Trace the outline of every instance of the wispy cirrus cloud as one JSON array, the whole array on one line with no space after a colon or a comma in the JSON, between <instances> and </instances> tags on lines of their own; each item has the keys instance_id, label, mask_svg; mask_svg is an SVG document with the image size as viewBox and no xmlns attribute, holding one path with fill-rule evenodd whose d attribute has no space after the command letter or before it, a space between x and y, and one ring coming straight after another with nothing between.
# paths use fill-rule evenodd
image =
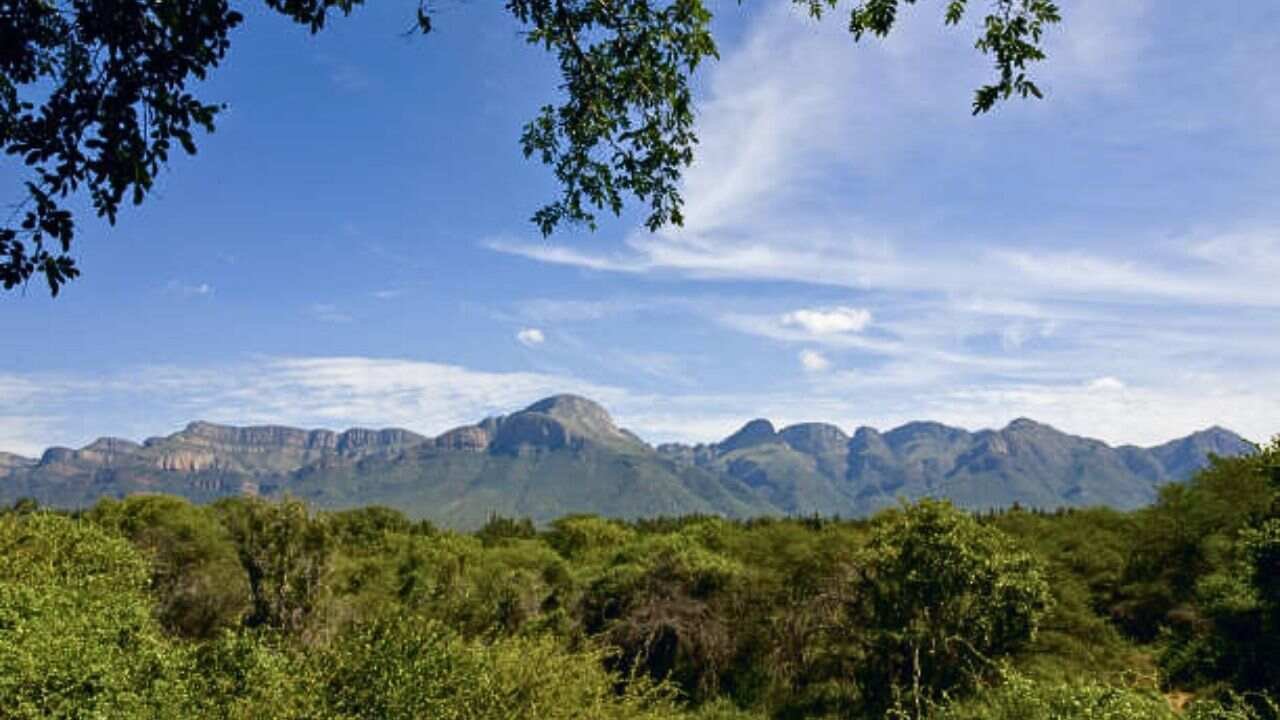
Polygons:
<instances>
[{"instance_id":1,"label":"wispy cirrus cloud","mask_svg":"<svg viewBox=\"0 0 1280 720\"><path fill-rule=\"evenodd\" d=\"M1280 307L1280 289L1246 254L1209 249L1243 242L1232 229L1201 229L1192 235L1132 237L1129 230L1064 229L1056 218L1051 243L1035 236L999 237L997 225L956 235L955 228L903 217L899 204L884 212L858 197L878 198L877 184L896 188L918 168L919 153L938 153L931 160L947 166L979 164L1000 154L1008 132L1033 133L1053 124L1056 113L1070 118L1095 111L1102 102L1129 101L1135 108L1162 101L1180 109L1181 97L1130 98L1156 83L1145 81L1161 55L1151 48L1160 18L1149 1L1078 0L1064 4L1065 23L1049 37L1050 60L1035 69L1052 95L1047 102L1015 104L993 117L974 120L965 111L971 89L986 79L989 64L970 49L960 31L942 31L926 7L903 13L900 31L887 39L854 44L839 23L815 23L781 5L759 15L743 42L709 73L699 118L701 146L683 181L685 226L626 235L619 249L604 253L554 243L488 242L490 248L548 263L630 274L673 274L694 279L767 280L874 290L999 295L1004 302L1068 297L1077 301L1188 302ZM1180 144L1182 131L1152 113L1132 109L1116 124L1157 123L1164 140ZM1243 243L1266 254L1280 231L1280 216ZM1131 140L1106 136L1081 137L1100 157ZM1076 163L1045 147L1043 165ZM974 177L971 182L997 186L1014 178Z\"/></svg>"}]
</instances>

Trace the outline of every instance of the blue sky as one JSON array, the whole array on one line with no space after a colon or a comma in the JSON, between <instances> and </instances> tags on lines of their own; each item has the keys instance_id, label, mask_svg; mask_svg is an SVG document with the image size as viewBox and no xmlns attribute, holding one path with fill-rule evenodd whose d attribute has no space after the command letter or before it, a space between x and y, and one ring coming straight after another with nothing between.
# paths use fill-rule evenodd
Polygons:
<instances>
[{"instance_id":1,"label":"blue sky","mask_svg":"<svg viewBox=\"0 0 1280 720\"><path fill-rule=\"evenodd\" d=\"M926 4L907 13L899 35L854 46L838 16L818 25L778 2L718 6L722 58L697 76L701 146L685 181L686 227L648 234L634 215L543 240L526 219L556 191L546 168L520 158L520 125L555 92L555 69L539 51L525 46L497 3L445 4L430 37L405 38L412 7L374 4L316 36L257 11L235 35L229 61L202 89L231 108L196 157L175 162L151 199L112 229L85 216L76 253L85 274L54 301L36 286L0 299L0 449L27 453L109 434L138 438L171 432L192 419L331 427L400 425L430 434L564 390L591 395L648 440L714 440L752 417L886 427L917 418L994 428L1022 415L1114 442L1154 443L1217 423L1261 441L1280 430L1280 79L1280 7L1264 0L1212 4L1069 0L1039 76L1049 97L970 118L970 93L989 73L966 33L941 28L939 9ZM17 169L6 159L0 180L16 192Z\"/></svg>"}]
</instances>

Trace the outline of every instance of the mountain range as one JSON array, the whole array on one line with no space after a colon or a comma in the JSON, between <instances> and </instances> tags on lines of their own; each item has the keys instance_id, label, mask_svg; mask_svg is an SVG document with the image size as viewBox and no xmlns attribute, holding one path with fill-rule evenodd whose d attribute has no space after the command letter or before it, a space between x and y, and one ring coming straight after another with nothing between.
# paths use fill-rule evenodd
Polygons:
<instances>
[{"instance_id":1,"label":"mountain range","mask_svg":"<svg viewBox=\"0 0 1280 720\"><path fill-rule=\"evenodd\" d=\"M177 433L140 442L104 437L82 448L51 447L38 459L0 452L0 502L27 497L58 507L83 507L102 497L119 497L138 492L164 492L203 502L238 494L273 496L287 493L328 509L381 503L447 527L475 528L493 514L531 518L540 524L569 513L590 513L627 518L698 513L737 517L807 514L860 516L897 503L899 498L944 497L968 508L1103 506L1128 509L1151 503L1162 484L1184 480L1206 464L1210 455L1231 456L1251 452L1255 446L1229 430L1215 427L1154 447L1119 446L1068 434L1028 419L1017 419L1001 430L968 431L932 422L914 422L883 433L863 426L850 435L834 425L807 422L778 429L766 419L753 420L718 443L650 445L616 424L601 405L582 397L560 394L516 412L452 430L433 438L400 429L331 431L272 426L235 427L196 421Z\"/></svg>"}]
</instances>

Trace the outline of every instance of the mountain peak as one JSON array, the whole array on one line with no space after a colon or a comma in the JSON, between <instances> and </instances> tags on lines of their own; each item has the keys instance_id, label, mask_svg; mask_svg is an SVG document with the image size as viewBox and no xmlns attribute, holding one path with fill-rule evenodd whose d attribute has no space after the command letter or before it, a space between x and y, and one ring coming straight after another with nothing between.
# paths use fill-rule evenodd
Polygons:
<instances>
[{"instance_id":1,"label":"mountain peak","mask_svg":"<svg viewBox=\"0 0 1280 720\"><path fill-rule=\"evenodd\" d=\"M743 427L720 443L719 448L721 452L727 452L738 449L763 444L777 439L777 434L771 421L764 419L756 419L746 423Z\"/></svg>"},{"instance_id":2,"label":"mountain peak","mask_svg":"<svg viewBox=\"0 0 1280 720\"><path fill-rule=\"evenodd\" d=\"M610 415L604 407L595 401L574 394L560 394L545 398L527 407L523 412L530 413L540 413L590 433L617 434L619 431Z\"/></svg>"},{"instance_id":3,"label":"mountain peak","mask_svg":"<svg viewBox=\"0 0 1280 720\"><path fill-rule=\"evenodd\" d=\"M1175 477L1184 477L1206 465L1208 455L1229 456L1247 454L1254 451L1256 446L1232 431L1215 426L1149 449Z\"/></svg>"},{"instance_id":4,"label":"mountain peak","mask_svg":"<svg viewBox=\"0 0 1280 720\"><path fill-rule=\"evenodd\" d=\"M560 394L543 399L518 412L497 421L492 447L500 451L515 451L524 446L551 449L582 446L584 440L613 447L643 446L642 442L617 427L608 412L599 404L584 397L568 394Z\"/></svg>"},{"instance_id":5,"label":"mountain peak","mask_svg":"<svg viewBox=\"0 0 1280 720\"><path fill-rule=\"evenodd\" d=\"M202 420L195 420L187 424L178 434L184 434L200 436L211 435L235 429L232 426L219 424Z\"/></svg>"},{"instance_id":6,"label":"mountain peak","mask_svg":"<svg viewBox=\"0 0 1280 720\"><path fill-rule=\"evenodd\" d=\"M1248 442L1238 434L1226 428L1219 425L1214 425L1191 434L1188 438L1219 439L1233 441L1241 441Z\"/></svg>"},{"instance_id":7,"label":"mountain peak","mask_svg":"<svg viewBox=\"0 0 1280 720\"><path fill-rule=\"evenodd\" d=\"M1046 431L1055 433L1059 432L1051 426L1026 417L1019 417L1010 422L1006 427L1004 431L1023 432L1034 432L1038 431L1042 432Z\"/></svg>"},{"instance_id":8,"label":"mountain peak","mask_svg":"<svg viewBox=\"0 0 1280 720\"><path fill-rule=\"evenodd\" d=\"M34 465L38 462L36 459L30 458L12 453L0 451L0 471L16 468L27 467Z\"/></svg>"},{"instance_id":9,"label":"mountain peak","mask_svg":"<svg viewBox=\"0 0 1280 720\"><path fill-rule=\"evenodd\" d=\"M778 432L779 437L795 450L814 455L833 452L842 452L846 450L850 438L844 431L834 425L823 423L802 423L789 426Z\"/></svg>"},{"instance_id":10,"label":"mountain peak","mask_svg":"<svg viewBox=\"0 0 1280 720\"><path fill-rule=\"evenodd\" d=\"M90 451L110 453L122 453L133 452L142 448L139 444L131 440L113 437L100 437L80 450L85 451Z\"/></svg>"}]
</instances>

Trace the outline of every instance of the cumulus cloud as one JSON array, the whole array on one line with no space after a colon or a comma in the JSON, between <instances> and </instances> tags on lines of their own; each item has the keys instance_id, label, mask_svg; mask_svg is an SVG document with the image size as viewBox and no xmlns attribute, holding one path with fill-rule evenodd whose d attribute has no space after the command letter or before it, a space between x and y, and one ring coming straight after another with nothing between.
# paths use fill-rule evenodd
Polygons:
<instances>
[{"instance_id":1,"label":"cumulus cloud","mask_svg":"<svg viewBox=\"0 0 1280 720\"><path fill-rule=\"evenodd\" d=\"M838 306L829 308L803 309L790 312L783 315L781 321L784 326L797 327L816 335L855 332L863 330L871 321L871 311L862 308Z\"/></svg>"},{"instance_id":2,"label":"cumulus cloud","mask_svg":"<svg viewBox=\"0 0 1280 720\"><path fill-rule=\"evenodd\" d=\"M1108 376L1096 379L1088 383L1089 389L1100 391L1119 391L1125 389L1125 385L1120 379Z\"/></svg>"},{"instance_id":3,"label":"cumulus cloud","mask_svg":"<svg viewBox=\"0 0 1280 720\"><path fill-rule=\"evenodd\" d=\"M798 355L803 369L809 372L820 372L828 370L831 366L831 364L827 357L817 351L805 349Z\"/></svg>"},{"instance_id":4,"label":"cumulus cloud","mask_svg":"<svg viewBox=\"0 0 1280 720\"><path fill-rule=\"evenodd\" d=\"M534 347L545 343L545 336L541 329L535 328L524 328L516 333L516 340L527 347Z\"/></svg>"}]
</instances>

